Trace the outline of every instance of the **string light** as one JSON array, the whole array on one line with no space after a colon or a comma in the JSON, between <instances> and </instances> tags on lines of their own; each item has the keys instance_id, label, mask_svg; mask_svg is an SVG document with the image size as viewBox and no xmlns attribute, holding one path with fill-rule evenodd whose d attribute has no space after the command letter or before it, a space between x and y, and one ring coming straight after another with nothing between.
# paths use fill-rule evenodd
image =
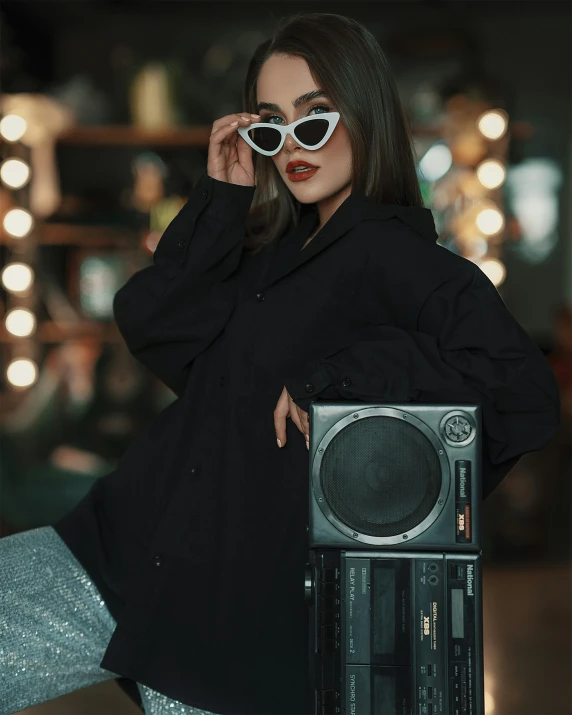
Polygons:
<instances>
[{"instance_id":1,"label":"string light","mask_svg":"<svg viewBox=\"0 0 572 715\"><path fill-rule=\"evenodd\" d=\"M38 367L34 360L27 358L18 358L11 361L8 366L6 372L6 376L11 385L18 387L29 387L37 381L38 375Z\"/></svg>"},{"instance_id":2,"label":"string light","mask_svg":"<svg viewBox=\"0 0 572 715\"><path fill-rule=\"evenodd\" d=\"M476 222L477 226L480 231L487 236L491 236L499 233L504 227L505 223L504 216L498 208L485 208L477 213Z\"/></svg>"},{"instance_id":3,"label":"string light","mask_svg":"<svg viewBox=\"0 0 572 715\"><path fill-rule=\"evenodd\" d=\"M19 262L13 262L6 265L3 269L0 275L0 279L5 289L12 293L23 293L29 290L34 280L34 274L33 270L29 265Z\"/></svg>"},{"instance_id":4,"label":"string light","mask_svg":"<svg viewBox=\"0 0 572 715\"><path fill-rule=\"evenodd\" d=\"M23 137L27 129L27 123L25 119L18 115L10 114L2 118L0 122L0 133L5 140L9 142L17 142Z\"/></svg>"},{"instance_id":5,"label":"string light","mask_svg":"<svg viewBox=\"0 0 572 715\"><path fill-rule=\"evenodd\" d=\"M477 120L477 126L482 135L491 140L498 140L506 133L508 125L508 119L506 111L499 109L485 111Z\"/></svg>"},{"instance_id":6,"label":"string light","mask_svg":"<svg viewBox=\"0 0 572 715\"><path fill-rule=\"evenodd\" d=\"M19 208L15 208L8 211L5 215L3 221L3 227L5 231L13 237L20 238L27 236L33 228L34 222L32 215L24 209Z\"/></svg>"},{"instance_id":7,"label":"string light","mask_svg":"<svg viewBox=\"0 0 572 715\"><path fill-rule=\"evenodd\" d=\"M487 159L479 164L476 171L478 179L483 186L490 190L495 189L502 185L506 178L506 168L501 162L495 159Z\"/></svg>"},{"instance_id":8,"label":"string light","mask_svg":"<svg viewBox=\"0 0 572 715\"><path fill-rule=\"evenodd\" d=\"M11 158L5 161L0 168L0 178L4 184L10 188L15 189L21 188L27 184L31 175L30 168L27 163L20 159Z\"/></svg>"},{"instance_id":9,"label":"string light","mask_svg":"<svg viewBox=\"0 0 572 715\"><path fill-rule=\"evenodd\" d=\"M487 259L477 264L480 268L497 288L500 285L504 282L506 275L506 269L504 264L500 260L494 259Z\"/></svg>"},{"instance_id":10,"label":"string light","mask_svg":"<svg viewBox=\"0 0 572 715\"><path fill-rule=\"evenodd\" d=\"M14 297L23 297L30 294L34 285L34 271L28 263L21 261L13 261L4 266L0 274L0 281L5 290ZM29 387L37 381L39 372L38 364L31 357L15 356L6 368L6 380L13 388L24 389ZM7 312L4 322L6 331L19 340L29 340L36 330L36 315L27 307L12 307ZM35 222L33 215L27 208L16 206L8 210L3 217L2 226L5 233L20 241L30 235L34 228ZM31 169L29 163L18 157L9 157L0 165L0 179L5 186L12 190L23 189L31 180ZM0 134L3 140L10 143L22 141L27 137L31 128L23 117L16 113L5 115L0 121ZM28 258L32 246L24 243L24 255ZM21 341L16 344L16 351L21 352Z\"/></svg>"},{"instance_id":11,"label":"string light","mask_svg":"<svg viewBox=\"0 0 572 715\"><path fill-rule=\"evenodd\" d=\"M30 335L35 331L36 325L36 319L34 314L29 309L23 308L15 308L8 313L5 320L5 325L8 332L17 337L25 337Z\"/></svg>"}]
</instances>

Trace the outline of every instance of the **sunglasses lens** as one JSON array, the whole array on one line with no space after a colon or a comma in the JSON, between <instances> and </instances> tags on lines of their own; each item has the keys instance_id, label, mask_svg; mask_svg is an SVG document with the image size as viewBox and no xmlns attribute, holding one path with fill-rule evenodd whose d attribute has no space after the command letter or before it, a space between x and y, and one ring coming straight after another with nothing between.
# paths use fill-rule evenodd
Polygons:
<instances>
[{"instance_id":1,"label":"sunglasses lens","mask_svg":"<svg viewBox=\"0 0 572 715\"><path fill-rule=\"evenodd\" d=\"M321 141L322 141L328 130L329 124L328 120L316 118L315 120L304 122L297 126L294 131L295 135L300 142L309 146L315 146Z\"/></svg>"},{"instance_id":2,"label":"sunglasses lens","mask_svg":"<svg viewBox=\"0 0 572 715\"><path fill-rule=\"evenodd\" d=\"M270 127L261 127L252 129L249 133L250 138L256 146L265 151L272 151L276 150L280 143L281 139L281 135L279 131Z\"/></svg>"},{"instance_id":3,"label":"sunglasses lens","mask_svg":"<svg viewBox=\"0 0 572 715\"><path fill-rule=\"evenodd\" d=\"M329 120L317 118L302 123L295 128L294 133L298 141L308 146L315 146L321 142L327 133L329 126ZM253 128L249 130L248 134L252 142L260 149L271 152L276 150L279 146L281 141L281 133L276 129L269 126Z\"/></svg>"}]
</instances>

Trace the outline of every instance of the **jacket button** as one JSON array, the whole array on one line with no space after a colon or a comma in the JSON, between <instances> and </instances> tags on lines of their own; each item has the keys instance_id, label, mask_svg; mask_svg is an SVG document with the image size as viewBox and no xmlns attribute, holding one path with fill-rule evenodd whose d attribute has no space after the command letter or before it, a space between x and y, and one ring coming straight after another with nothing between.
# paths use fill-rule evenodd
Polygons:
<instances>
[{"instance_id":1,"label":"jacket button","mask_svg":"<svg viewBox=\"0 0 572 715\"><path fill-rule=\"evenodd\" d=\"M265 300L265 294L263 293L257 293L256 296L257 301L260 302Z\"/></svg>"},{"instance_id":2,"label":"jacket button","mask_svg":"<svg viewBox=\"0 0 572 715\"><path fill-rule=\"evenodd\" d=\"M160 555L159 554L155 554L153 557L154 565L158 567L160 567L162 564L162 559Z\"/></svg>"},{"instance_id":3,"label":"jacket button","mask_svg":"<svg viewBox=\"0 0 572 715\"><path fill-rule=\"evenodd\" d=\"M349 387L351 384L351 379L347 377L342 380L342 385L345 387Z\"/></svg>"},{"instance_id":4,"label":"jacket button","mask_svg":"<svg viewBox=\"0 0 572 715\"><path fill-rule=\"evenodd\" d=\"M310 383L309 383L305 385L305 390L310 393L311 392L314 390L314 385L313 385Z\"/></svg>"},{"instance_id":5,"label":"jacket button","mask_svg":"<svg viewBox=\"0 0 572 715\"><path fill-rule=\"evenodd\" d=\"M203 191L202 196L203 199L207 199L208 197L208 190L204 190L206 191Z\"/></svg>"},{"instance_id":6,"label":"jacket button","mask_svg":"<svg viewBox=\"0 0 572 715\"><path fill-rule=\"evenodd\" d=\"M192 475L193 474L198 474L200 471L200 467L198 466L193 466L190 471Z\"/></svg>"},{"instance_id":7,"label":"jacket button","mask_svg":"<svg viewBox=\"0 0 572 715\"><path fill-rule=\"evenodd\" d=\"M186 244L184 240L180 240L177 245L178 245L179 248L182 249L184 248Z\"/></svg>"}]
</instances>

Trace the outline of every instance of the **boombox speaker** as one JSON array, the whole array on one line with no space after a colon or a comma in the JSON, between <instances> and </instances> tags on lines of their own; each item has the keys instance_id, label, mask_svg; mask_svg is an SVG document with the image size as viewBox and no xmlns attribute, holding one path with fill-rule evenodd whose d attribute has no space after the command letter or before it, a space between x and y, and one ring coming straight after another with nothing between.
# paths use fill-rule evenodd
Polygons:
<instances>
[{"instance_id":1,"label":"boombox speaker","mask_svg":"<svg viewBox=\"0 0 572 715\"><path fill-rule=\"evenodd\" d=\"M390 403L315 402L310 404L309 501L309 561L304 582L309 609L310 715L484 715L484 693L480 506L481 498L481 406Z\"/></svg>"},{"instance_id":2,"label":"boombox speaker","mask_svg":"<svg viewBox=\"0 0 572 715\"><path fill-rule=\"evenodd\" d=\"M309 547L360 548L390 548L468 551L479 551L481 547L480 516L481 488L481 409L479 405L442 405L410 403L377 405L373 403L333 402L314 402L309 407L310 437L309 473L310 478Z\"/></svg>"}]
</instances>

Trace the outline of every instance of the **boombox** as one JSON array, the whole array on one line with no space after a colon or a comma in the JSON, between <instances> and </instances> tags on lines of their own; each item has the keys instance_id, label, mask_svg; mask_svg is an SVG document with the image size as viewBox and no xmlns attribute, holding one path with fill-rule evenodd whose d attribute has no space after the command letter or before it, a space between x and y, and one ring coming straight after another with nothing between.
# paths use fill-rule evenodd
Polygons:
<instances>
[{"instance_id":1,"label":"boombox","mask_svg":"<svg viewBox=\"0 0 572 715\"><path fill-rule=\"evenodd\" d=\"M480 504L481 498L481 406L402 403L315 402L310 405L309 556L305 585L310 621L311 714L316 715L484 715Z\"/></svg>"}]
</instances>

